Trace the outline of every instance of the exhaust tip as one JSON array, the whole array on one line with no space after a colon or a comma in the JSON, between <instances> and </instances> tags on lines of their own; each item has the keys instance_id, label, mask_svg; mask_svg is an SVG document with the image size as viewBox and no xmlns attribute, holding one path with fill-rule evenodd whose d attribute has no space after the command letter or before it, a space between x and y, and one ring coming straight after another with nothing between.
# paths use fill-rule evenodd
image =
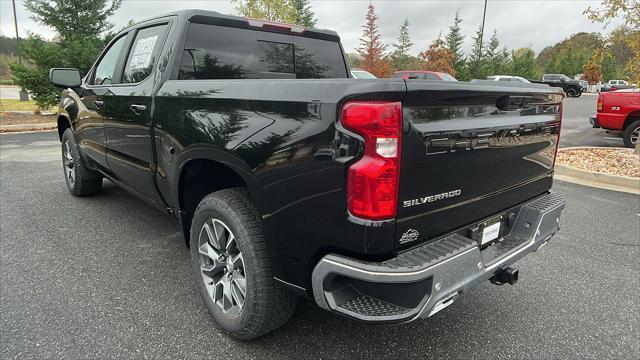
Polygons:
<instances>
[{"instance_id":1,"label":"exhaust tip","mask_svg":"<svg viewBox=\"0 0 640 360\"><path fill-rule=\"evenodd\" d=\"M510 267L498 270L490 280L491 283L497 285L502 285L507 284L514 285L517 283L519 274L519 269Z\"/></svg>"}]
</instances>

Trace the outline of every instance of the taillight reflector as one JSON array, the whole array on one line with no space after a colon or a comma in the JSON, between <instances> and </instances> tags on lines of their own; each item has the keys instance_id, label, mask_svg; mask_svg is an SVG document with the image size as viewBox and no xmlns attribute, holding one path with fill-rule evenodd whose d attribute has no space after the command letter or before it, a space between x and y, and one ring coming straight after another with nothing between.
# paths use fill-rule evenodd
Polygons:
<instances>
[{"instance_id":1,"label":"taillight reflector","mask_svg":"<svg viewBox=\"0 0 640 360\"><path fill-rule=\"evenodd\" d=\"M394 218L397 212L397 203L399 183L402 124L402 108L400 102L361 102L356 101L346 103L342 109L340 122L347 129L363 137L364 143L364 153L363 157L351 165L348 170L347 189L348 209L351 214L360 218L372 220L382 220Z\"/></svg>"}]
</instances>

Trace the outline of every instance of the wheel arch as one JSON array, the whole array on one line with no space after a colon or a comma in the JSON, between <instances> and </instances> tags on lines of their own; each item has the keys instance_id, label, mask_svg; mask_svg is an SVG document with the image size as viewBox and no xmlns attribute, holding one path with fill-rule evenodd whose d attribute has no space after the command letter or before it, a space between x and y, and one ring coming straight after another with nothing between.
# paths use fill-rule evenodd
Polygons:
<instances>
[{"instance_id":1,"label":"wheel arch","mask_svg":"<svg viewBox=\"0 0 640 360\"><path fill-rule=\"evenodd\" d=\"M624 129L633 122L637 120L640 120L640 110L635 110L637 111L633 111L628 114L623 124L623 129Z\"/></svg>"},{"instance_id":2,"label":"wheel arch","mask_svg":"<svg viewBox=\"0 0 640 360\"><path fill-rule=\"evenodd\" d=\"M255 182L248 167L243 161L240 165L237 161L232 161L211 155L205 156L191 156L183 161L179 167L174 179L175 189L175 205L178 211L180 224L185 240L186 245L189 246L189 240L191 223L196 207L205 196L213 192L234 187L244 187L248 189L250 195L259 209L255 189Z\"/></svg>"},{"instance_id":3,"label":"wheel arch","mask_svg":"<svg viewBox=\"0 0 640 360\"><path fill-rule=\"evenodd\" d=\"M57 119L57 129L60 142L61 140L62 142L62 137L64 133L67 129L72 129L70 120L69 119L66 115L59 115Z\"/></svg>"}]
</instances>

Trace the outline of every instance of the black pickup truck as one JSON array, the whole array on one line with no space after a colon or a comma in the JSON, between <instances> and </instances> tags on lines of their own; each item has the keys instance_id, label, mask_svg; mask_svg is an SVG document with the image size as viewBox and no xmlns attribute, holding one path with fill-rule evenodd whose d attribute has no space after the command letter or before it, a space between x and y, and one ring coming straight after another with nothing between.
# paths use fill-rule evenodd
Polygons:
<instances>
[{"instance_id":1,"label":"black pickup truck","mask_svg":"<svg viewBox=\"0 0 640 360\"><path fill-rule=\"evenodd\" d=\"M584 83L578 80L574 80L567 76L563 74L544 74L540 81L530 80L533 83L537 83L546 84L552 87L557 87L562 89L568 97L580 97L586 89L586 85L582 85Z\"/></svg>"},{"instance_id":2,"label":"black pickup truck","mask_svg":"<svg viewBox=\"0 0 640 360\"><path fill-rule=\"evenodd\" d=\"M76 69L51 69L50 81L63 89L57 117L66 185L73 196L85 196L99 193L106 178L176 218L190 249L196 283L206 307L223 330L240 339L253 339L277 328L292 315L299 296L308 296L324 309L353 319L373 323L400 323L428 317L451 304L461 292L484 281L515 284L519 276L514 262L544 245L558 230L564 199L550 192L561 121L563 93L559 89L529 84L504 84L492 81L472 83L393 79L351 80L337 33L224 15L189 9L145 21L118 33L83 79Z\"/></svg>"}]
</instances>

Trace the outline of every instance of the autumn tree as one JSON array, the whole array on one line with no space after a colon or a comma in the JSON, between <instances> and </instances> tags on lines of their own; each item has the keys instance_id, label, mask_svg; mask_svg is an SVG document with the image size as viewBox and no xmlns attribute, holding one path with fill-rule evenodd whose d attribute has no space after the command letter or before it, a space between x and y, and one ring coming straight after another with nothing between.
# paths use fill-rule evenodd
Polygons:
<instances>
[{"instance_id":1,"label":"autumn tree","mask_svg":"<svg viewBox=\"0 0 640 360\"><path fill-rule=\"evenodd\" d=\"M385 52L387 46L381 42L381 38L378 32L377 17L374 6L369 4L366 18L366 22L362 27L363 31L360 40L360 47L356 49L361 58L361 67L365 70L373 74L378 77L382 78L390 76L393 70L390 64L386 59Z\"/></svg>"},{"instance_id":2,"label":"autumn tree","mask_svg":"<svg viewBox=\"0 0 640 360\"><path fill-rule=\"evenodd\" d=\"M587 81L591 86L601 81L603 75L602 71L603 51L600 49L596 49L587 63L583 68L583 74L582 78Z\"/></svg>"},{"instance_id":3,"label":"autumn tree","mask_svg":"<svg viewBox=\"0 0 640 360\"><path fill-rule=\"evenodd\" d=\"M454 20L453 24L449 27L449 31L445 36L446 47L454 54L454 66L458 79L463 80L469 80L468 68L467 68L464 54L462 48L465 36L462 33L461 25L462 21L460 14L460 10L458 9L455 14Z\"/></svg>"},{"instance_id":4,"label":"autumn tree","mask_svg":"<svg viewBox=\"0 0 640 360\"><path fill-rule=\"evenodd\" d=\"M406 18L400 28L400 34L399 32L398 42L393 44L394 49L391 55L391 62L393 66L396 70L410 70L409 68L412 61L411 54L410 56L409 52L413 44L410 39L409 32L408 33L409 22Z\"/></svg>"},{"instance_id":5,"label":"autumn tree","mask_svg":"<svg viewBox=\"0 0 640 360\"><path fill-rule=\"evenodd\" d=\"M613 19L621 16L626 26L628 26L629 31L621 34L619 40L625 41L632 51L633 55L628 61L625 68L631 79L640 84L640 0L602 0L601 7L597 8L588 7L584 12L591 21L596 22L608 23Z\"/></svg>"},{"instance_id":6,"label":"autumn tree","mask_svg":"<svg viewBox=\"0 0 640 360\"><path fill-rule=\"evenodd\" d=\"M439 33L438 38L424 51L419 54L419 58L423 60L423 70L442 72L455 76L456 72L454 66L455 56L453 52L445 46L445 42Z\"/></svg>"},{"instance_id":7,"label":"autumn tree","mask_svg":"<svg viewBox=\"0 0 640 360\"><path fill-rule=\"evenodd\" d=\"M235 7L236 11L241 15L253 18L279 22L295 24L308 27L314 26L316 22L310 5L309 0L231 0Z\"/></svg>"}]
</instances>

